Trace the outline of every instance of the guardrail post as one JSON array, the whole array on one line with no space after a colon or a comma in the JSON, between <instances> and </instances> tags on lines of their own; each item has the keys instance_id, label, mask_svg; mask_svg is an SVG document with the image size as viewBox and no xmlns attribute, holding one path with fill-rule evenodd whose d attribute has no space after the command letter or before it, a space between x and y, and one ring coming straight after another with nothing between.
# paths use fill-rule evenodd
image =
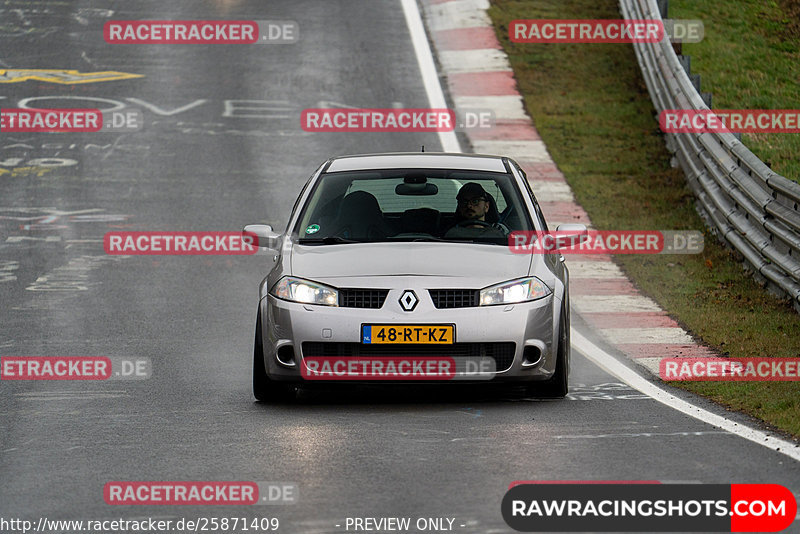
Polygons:
<instances>
[{"instance_id":1,"label":"guardrail post","mask_svg":"<svg viewBox=\"0 0 800 534\"><path fill-rule=\"evenodd\" d=\"M695 89L700 95L706 105L709 109L713 109L712 104L712 94L709 92L701 92L701 76L698 74L691 74L691 57L687 55L678 55L677 58L690 80Z\"/></svg>"},{"instance_id":2,"label":"guardrail post","mask_svg":"<svg viewBox=\"0 0 800 534\"><path fill-rule=\"evenodd\" d=\"M687 75L691 75L691 56L678 55L677 58Z\"/></svg>"},{"instance_id":3,"label":"guardrail post","mask_svg":"<svg viewBox=\"0 0 800 534\"><path fill-rule=\"evenodd\" d=\"M692 84L697 92L699 93L701 89L701 78L699 74L692 74L688 71L687 73Z\"/></svg>"}]
</instances>

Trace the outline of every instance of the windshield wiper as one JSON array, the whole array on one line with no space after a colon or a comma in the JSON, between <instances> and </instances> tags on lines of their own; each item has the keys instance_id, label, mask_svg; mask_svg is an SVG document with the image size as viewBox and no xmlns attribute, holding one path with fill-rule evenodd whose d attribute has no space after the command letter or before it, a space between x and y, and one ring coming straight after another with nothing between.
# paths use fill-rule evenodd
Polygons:
<instances>
[{"instance_id":1,"label":"windshield wiper","mask_svg":"<svg viewBox=\"0 0 800 534\"><path fill-rule=\"evenodd\" d=\"M322 244L326 245L335 244L342 244L361 243L364 241L360 241L348 239L337 236L329 236L322 238L304 238L299 240L299 244L308 244L313 245Z\"/></svg>"},{"instance_id":2,"label":"windshield wiper","mask_svg":"<svg viewBox=\"0 0 800 534\"><path fill-rule=\"evenodd\" d=\"M411 243L412 242L426 242L430 241L441 242L447 242L448 240L432 236L430 237L424 237L410 238Z\"/></svg>"},{"instance_id":3,"label":"windshield wiper","mask_svg":"<svg viewBox=\"0 0 800 534\"><path fill-rule=\"evenodd\" d=\"M499 242L498 238L480 239L476 239L472 237L454 237L446 239L433 236L428 237L411 237L392 239L394 238L389 238L389 242L432 242L455 243L492 244L499 244L503 245L508 244L506 240Z\"/></svg>"},{"instance_id":4,"label":"windshield wiper","mask_svg":"<svg viewBox=\"0 0 800 534\"><path fill-rule=\"evenodd\" d=\"M441 242L447 242L447 240L431 235L415 235L405 235L389 236L385 241L392 242L424 242L428 241Z\"/></svg>"}]
</instances>

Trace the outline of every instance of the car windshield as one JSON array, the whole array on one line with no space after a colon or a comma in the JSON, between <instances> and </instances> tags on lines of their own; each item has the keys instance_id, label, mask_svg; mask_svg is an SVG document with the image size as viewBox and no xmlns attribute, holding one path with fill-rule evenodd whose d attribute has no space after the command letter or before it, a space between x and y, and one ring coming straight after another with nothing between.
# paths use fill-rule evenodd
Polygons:
<instances>
[{"instance_id":1,"label":"car windshield","mask_svg":"<svg viewBox=\"0 0 800 534\"><path fill-rule=\"evenodd\" d=\"M534 229L527 210L514 179L511 174L457 170L427 169L394 169L386 170L328 173L320 177L306 203L294 232L301 244L331 244L361 242L426 241L470 242L507 245L510 231L528 231Z\"/></svg>"}]
</instances>

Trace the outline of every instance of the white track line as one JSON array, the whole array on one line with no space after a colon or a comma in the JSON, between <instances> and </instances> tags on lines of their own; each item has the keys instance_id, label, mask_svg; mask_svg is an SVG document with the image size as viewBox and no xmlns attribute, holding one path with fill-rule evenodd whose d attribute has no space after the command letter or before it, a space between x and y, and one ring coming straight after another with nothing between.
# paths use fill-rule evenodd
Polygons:
<instances>
[{"instance_id":1,"label":"white track line","mask_svg":"<svg viewBox=\"0 0 800 534\"><path fill-rule=\"evenodd\" d=\"M440 82L416 0L401 0L403 10L419 66L425 88L431 108L448 108ZM438 133L444 152L461 152L461 148L456 135L454 131Z\"/></svg>"},{"instance_id":2,"label":"white track line","mask_svg":"<svg viewBox=\"0 0 800 534\"><path fill-rule=\"evenodd\" d=\"M743 424L737 423L696 406L674 395L650 382L584 337L573 328L571 332L572 345L598 366L649 397L687 415L783 454L795 460L800 462L800 445L779 438L773 437L759 430L751 428Z\"/></svg>"}]
</instances>

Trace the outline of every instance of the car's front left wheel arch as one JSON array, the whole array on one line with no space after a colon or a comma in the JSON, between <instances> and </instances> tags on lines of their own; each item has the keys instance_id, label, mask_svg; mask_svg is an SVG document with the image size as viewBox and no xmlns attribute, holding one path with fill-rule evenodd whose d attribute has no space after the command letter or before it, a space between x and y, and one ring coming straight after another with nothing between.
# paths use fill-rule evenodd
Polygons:
<instances>
[{"instance_id":1,"label":"car's front left wheel arch","mask_svg":"<svg viewBox=\"0 0 800 534\"><path fill-rule=\"evenodd\" d=\"M252 382L253 394L258 401L265 402L273 402L294 400L295 394L294 385L275 381L270 379L266 371L266 362L264 356L261 309L259 308L257 315L254 344L253 359Z\"/></svg>"}]
</instances>

